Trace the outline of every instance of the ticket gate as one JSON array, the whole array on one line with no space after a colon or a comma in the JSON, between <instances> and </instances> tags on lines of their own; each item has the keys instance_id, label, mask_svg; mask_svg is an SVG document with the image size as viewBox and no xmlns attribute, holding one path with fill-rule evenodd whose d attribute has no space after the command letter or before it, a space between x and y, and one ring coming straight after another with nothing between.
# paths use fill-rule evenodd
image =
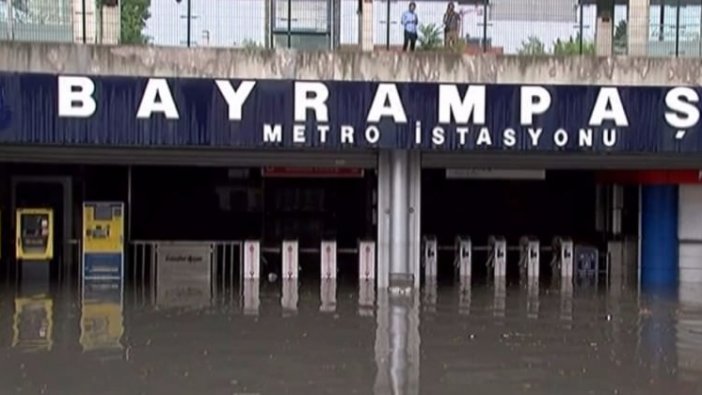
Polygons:
<instances>
[{"instance_id":1,"label":"ticket gate","mask_svg":"<svg viewBox=\"0 0 702 395\"><path fill-rule=\"evenodd\" d=\"M426 236L423 241L424 251L423 258L425 273L425 279L435 280L437 276L438 245L436 237L432 236Z\"/></svg>"},{"instance_id":2,"label":"ticket gate","mask_svg":"<svg viewBox=\"0 0 702 395\"><path fill-rule=\"evenodd\" d=\"M493 274L495 278L501 278L506 276L507 246L505 238L501 236L490 236L488 240L488 257L486 265L487 265L488 269L493 269Z\"/></svg>"},{"instance_id":3,"label":"ticket gate","mask_svg":"<svg viewBox=\"0 0 702 395\"><path fill-rule=\"evenodd\" d=\"M337 275L337 241L322 241L320 248L320 255L321 277L323 279L336 279Z\"/></svg>"},{"instance_id":4,"label":"ticket gate","mask_svg":"<svg viewBox=\"0 0 702 395\"><path fill-rule=\"evenodd\" d=\"M282 277L285 279L297 279L299 275L299 244L297 240L285 240L282 244Z\"/></svg>"},{"instance_id":5,"label":"ticket gate","mask_svg":"<svg viewBox=\"0 0 702 395\"><path fill-rule=\"evenodd\" d=\"M260 271L261 267L260 263L261 259L261 250L260 241L254 240L248 240L244 242L244 254L243 277L246 279L253 279L258 280L260 277Z\"/></svg>"},{"instance_id":6,"label":"ticket gate","mask_svg":"<svg viewBox=\"0 0 702 395\"><path fill-rule=\"evenodd\" d=\"M525 277L529 279L538 279L540 272L540 243L535 237L525 236L520 239L519 249L520 253L519 265L520 269L520 277L524 278Z\"/></svg>"},{"instance_id":7,"label":"ticket gate","mask_svg":"<svg viewBox=\"0 0 702 395\"><path fill-rule=\"evenodd\" d=\"M458 270L459 276L462 283L465 279L469 279L472 275L472 243L469 237L465 237L458 236L455 241L455 250L456 262L455 264Z\"/></svg>"},{"instance_id":8,"label":"ticket gate","mask_svg":"<svg viewBox=\"0 0 702 395\"><path fill-rule=\"evenodd\" d=\"M359 270L359 280L362 282L375 280L376 276L376 243L373 241L360 241L358 248Z\"/></svg>"},{"instance_id":9,"label":"ticket gate","mask_svg":"<svg viewBox=\"0 0 702 395\"><path fill-rule=\"evenodd\" d=\"M574 245L572 239L559 237L555 237L552 244L553 252L553 257L550 265L552 269L554 277L561 276L559 278L572 280L574 272Z\"/></svg>"},{"instance_id":10,"label":"ticket gate","mask_svg":"<svg viewBox=\"0 0 702 395\"><path fill-rule=\"evenodd\" d=\"M83 280L117 280L121 282L123 278L124 258L124 204L120 202L85 202L83 206L82 257L82 274Z\"/></svg>"}]
</instances>

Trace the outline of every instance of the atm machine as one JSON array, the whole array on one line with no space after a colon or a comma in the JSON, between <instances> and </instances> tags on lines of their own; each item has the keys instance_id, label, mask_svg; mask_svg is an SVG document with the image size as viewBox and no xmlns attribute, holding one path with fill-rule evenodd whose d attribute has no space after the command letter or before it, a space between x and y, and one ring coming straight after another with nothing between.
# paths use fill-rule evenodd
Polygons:
<instances>
[{"instance_id":1,"label":"atm machine","mask_svg":"<svg viewBox=\"0 0 702 395\"><path fill-rule=\"evenodd\" d=\"M50 276L50 263L54 256L54 214L52 209L44 208L21 208L16 210L16 223L15 227L16 235L16 252L15 257L19 266L19 274L21 281L23 293L40 294L48 292Z\"/></svg>"}]
</instances>

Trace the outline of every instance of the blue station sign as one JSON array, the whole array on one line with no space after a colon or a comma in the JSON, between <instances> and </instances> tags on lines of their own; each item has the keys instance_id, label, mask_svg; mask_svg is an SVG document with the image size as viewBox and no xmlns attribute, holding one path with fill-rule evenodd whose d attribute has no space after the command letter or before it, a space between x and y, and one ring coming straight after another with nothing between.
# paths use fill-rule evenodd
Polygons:
<instances>
[{"instance_id":1,"label":"blue station sign","mask_svg":"<svg viewBox=\"0 0 702 395\"><path fill-rule=\"evenodd\" d=\"M645 87L420 83L398 83L347 81L244 80L177 78L150 78L12 73L0 73L0 143L17 144L164 147L206 147L252 149L407 149L465 151L540 151L645 153L702 152L700 120L700 87Z\"/></svg>"}]
</instances>

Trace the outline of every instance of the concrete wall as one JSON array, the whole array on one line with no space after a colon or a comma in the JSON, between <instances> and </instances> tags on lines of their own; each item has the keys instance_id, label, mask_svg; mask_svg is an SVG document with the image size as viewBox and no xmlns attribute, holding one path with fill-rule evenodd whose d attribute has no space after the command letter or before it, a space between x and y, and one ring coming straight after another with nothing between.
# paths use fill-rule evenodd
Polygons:
<instances>
[{"instance_id":1,"label":"concrete wall","mask_svg":"<svg viewBox=\"0 0 702 395\"><path fill-rule=\"evenodd\" d=\"M702 85L702 59L693 59L564 57L474 56L439 53L418 53L408 54L396 53L263 51L234 49L130 47L126 46L85 46L78 44L47 44L14 42L0 44L0 70L7 71L119 75L245 78L410 81L431 81L489 83L599 84L634 85Z\"/></svg>"}]
</instances>

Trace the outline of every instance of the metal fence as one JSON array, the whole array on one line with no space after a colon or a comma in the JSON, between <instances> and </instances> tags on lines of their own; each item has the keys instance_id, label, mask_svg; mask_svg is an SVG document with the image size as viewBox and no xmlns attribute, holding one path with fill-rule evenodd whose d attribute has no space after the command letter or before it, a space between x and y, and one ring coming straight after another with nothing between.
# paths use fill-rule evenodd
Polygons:
<instances>
[{"instance_id":1,"label":"metal fence","mask_svg":"<svg viewBox=\"0 0 702 395\"><path fill-rule=\"evenodd\" d=\"M126 44L199 47L290 48L324 50L362 49L401 50L405 41L405 26L402 21L411 1L399 0L0 0L0 40L67 42L94 44ZM611 8L607 14L597 11L597 0L414 0L418 20L416 50L454 50L464 53L590 55L598 52L598 38L612 34L605 52L625 55L631 46L627 39L634 33L628 26L640 26L648 31L640 35L644 52L651 56L702 56L702 0L649 0L647 6L645 0L610 0ZM453 3L457 18L451 29L446 29L448 3Z\"/></svg>"}]
</instances>

